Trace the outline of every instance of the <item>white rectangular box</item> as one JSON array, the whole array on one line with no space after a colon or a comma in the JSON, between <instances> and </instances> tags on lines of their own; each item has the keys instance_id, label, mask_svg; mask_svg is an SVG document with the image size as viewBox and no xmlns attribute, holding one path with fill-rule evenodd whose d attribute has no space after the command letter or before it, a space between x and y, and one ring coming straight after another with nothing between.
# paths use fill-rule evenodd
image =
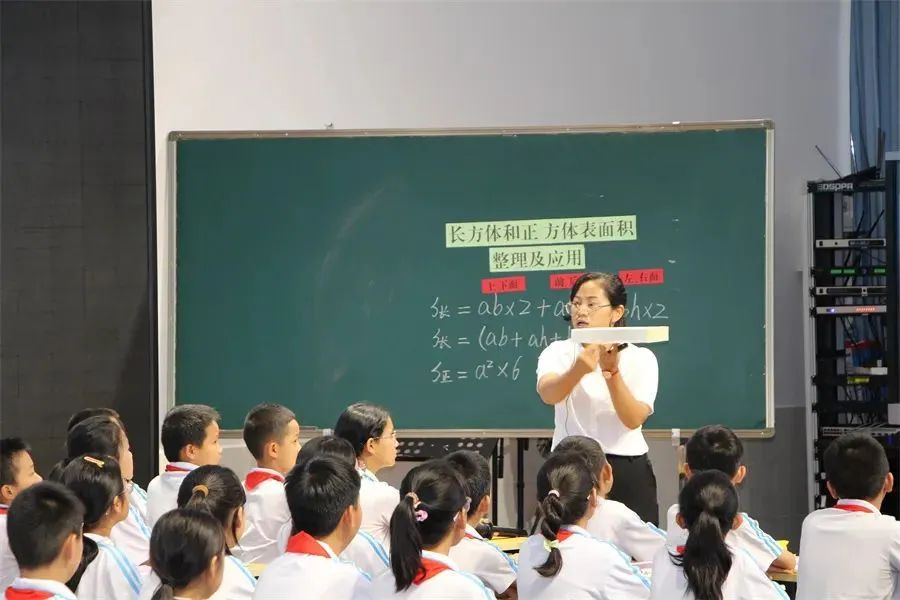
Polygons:
<instances>
[{"instance_id":1,"label":"white rectangular box","mask_svg":"<svg viewBox=\"0 0 900 600\"><path fill-rule=\"evenodd\" d=\"M669 326L654 326L652 327L606 327L573 329L571 333L571 339L577 343L590 344L602 344L625 343L643 344L669 341Z\"/></svg>"}]
</instances>

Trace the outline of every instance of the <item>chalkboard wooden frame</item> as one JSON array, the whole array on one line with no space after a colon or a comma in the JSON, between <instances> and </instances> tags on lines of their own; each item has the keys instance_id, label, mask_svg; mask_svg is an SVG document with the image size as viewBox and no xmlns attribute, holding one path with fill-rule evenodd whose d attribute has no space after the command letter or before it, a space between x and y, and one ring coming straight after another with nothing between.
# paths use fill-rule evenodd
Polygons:
<instances>
[{"instance_id":1,"label":"chalkboard wooden frame","mask_svg":"<svg viewBox=\"0 0 900 600\"><path fill-rule=\"evenodd\" d=\"M774 249L774 121L766 119L732 121L598 126L544 126L429 129L374 129L340 130L335 129L280 131L174 131L169 133L167 143L167 164L166 199L169 216L166 239L170 260L162 269L169 284L167 296L164 300L170 317L160 330L160 355L163 348L167 349L168 360L161 360L160 377L165 379L168 396L159 400L166 410L175 405L175 362L177 278L176 267L176 207L177 191L176 154L177 142L183 140L317 138L378 137L479 136L584 133L639 133L750 129L764 129L766 134L765 205L765 417L765 427L760 429L735 429L738 435L745 438L765 438L774 436L774 271L773 267ZM411 429L398 429L398 434L404 437L482 437L539 438L552 436L552 429ZM644 434L651 438L685 437L694 430L645 429Z\"/></svg>"}]
</instances>

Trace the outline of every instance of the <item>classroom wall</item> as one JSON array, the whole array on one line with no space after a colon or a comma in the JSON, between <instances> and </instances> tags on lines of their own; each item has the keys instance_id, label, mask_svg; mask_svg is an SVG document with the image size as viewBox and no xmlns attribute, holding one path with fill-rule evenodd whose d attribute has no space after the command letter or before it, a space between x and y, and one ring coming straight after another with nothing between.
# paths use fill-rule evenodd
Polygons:
<instances>
[{"instance_id":1,"label":"classroom wall","mask_svg":"<svg viewBox=\"0 0 900 600\"><path fill-rule=\"evenodd\" d=\"M90 406L116 407L125 420L135 452L136 479L145 482L153 470L156 456L148 451L156 437L156 403L152 357L154 337L149 300L148 205L146 162L148 155L144 124L144 15L141 3L126 1L0 2L0 104L2 108L2 224L0 230L2 309L0 313L0 436L22 436L32 445L38 468L44 473L62 456L67 420L74 411Z\"/></svg>"},{"instance_id":2,"label":"classroom wall","mask_svg":"<svg viewBox=\"0 0 900 600\"><path fill-rule=\"evenodd\" d=\"M789 433L760 443L803 474L789 485L795 500L773 510L796 521L795 499L805 497L805 454L792 445L803 428L802 409L804 393L801 286L804 181L833 174L814 149L817 143L842 171L847 172L848 119L847 72L849 23L847 3L825 0L810 2L719 1L713 2L484 3L251 3L232 0L156 1L153 7L160 274L170 262L169 212L165 195L167 176L165 137L172 130L273 130L335 128L391 128L649 123L769 118L775 121L775 382L776 430ZM168 330L171 319L169 282L161 279L159 308L161 372L171 367ZM159 384L164 403L172 394L165 376ZM703 310L704 293L697 289L697 309Z\"/></svg>"}]
</instances>

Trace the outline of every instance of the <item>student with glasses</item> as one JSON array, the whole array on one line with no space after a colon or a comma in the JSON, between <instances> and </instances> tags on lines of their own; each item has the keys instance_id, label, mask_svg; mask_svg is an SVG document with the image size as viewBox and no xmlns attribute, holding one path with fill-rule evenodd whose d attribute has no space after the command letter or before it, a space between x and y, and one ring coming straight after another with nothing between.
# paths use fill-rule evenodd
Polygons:
<instances>
[{"instance_id":1,"label":"student with glasses","mask_svg":"<svg viewBox=\"0 0 900 600\"><path fill-rule=\"evenodd\" d=\"M537 368L537 390L543 402L554 407L555 426L552 447L569 435L584 435L600 442L614 471L615 481L608 498L625 504L644 520L658 526L659 520L655 477L648 455L648 446L642 433L642 425L653 412L658 383L658 361L650 349L629 345L621 349L615 345L580 345L567 338L550 344L540 355ZM572 287L566 320L575 328L625 326L627 292L619 276L603 273L587 273L579 278Z\"/></svg>"}]
</instances>

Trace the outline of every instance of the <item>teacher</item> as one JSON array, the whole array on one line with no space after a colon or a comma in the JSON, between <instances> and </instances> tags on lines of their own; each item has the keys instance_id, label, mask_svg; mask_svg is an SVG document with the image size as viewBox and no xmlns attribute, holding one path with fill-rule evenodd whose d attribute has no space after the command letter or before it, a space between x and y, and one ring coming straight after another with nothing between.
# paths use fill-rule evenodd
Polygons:
<instances>
[{"instance_id":1,"label":"teacher","mask_svg":"<svg viewBox=\"0 0 900 600\"><path fill-rule=\"evenodd\" d=\"M589 436L600 443L613 469L615 480L608 498L624 503L646 521L658 525L658 509L655 477L648 455L648 447L641 427L652 413L658 386L658 363L652 350L628 344L622 351L615 345L582 345L567 339L551 343L539 356L537 371L537 390L543 402L554 407L555 425L552 447L569 435ZM627 300L626 288L618 276L605 273L587 273L578 278L571 289L566 320L575 328L624 326Z\"/></svg>"}]
</instances>

